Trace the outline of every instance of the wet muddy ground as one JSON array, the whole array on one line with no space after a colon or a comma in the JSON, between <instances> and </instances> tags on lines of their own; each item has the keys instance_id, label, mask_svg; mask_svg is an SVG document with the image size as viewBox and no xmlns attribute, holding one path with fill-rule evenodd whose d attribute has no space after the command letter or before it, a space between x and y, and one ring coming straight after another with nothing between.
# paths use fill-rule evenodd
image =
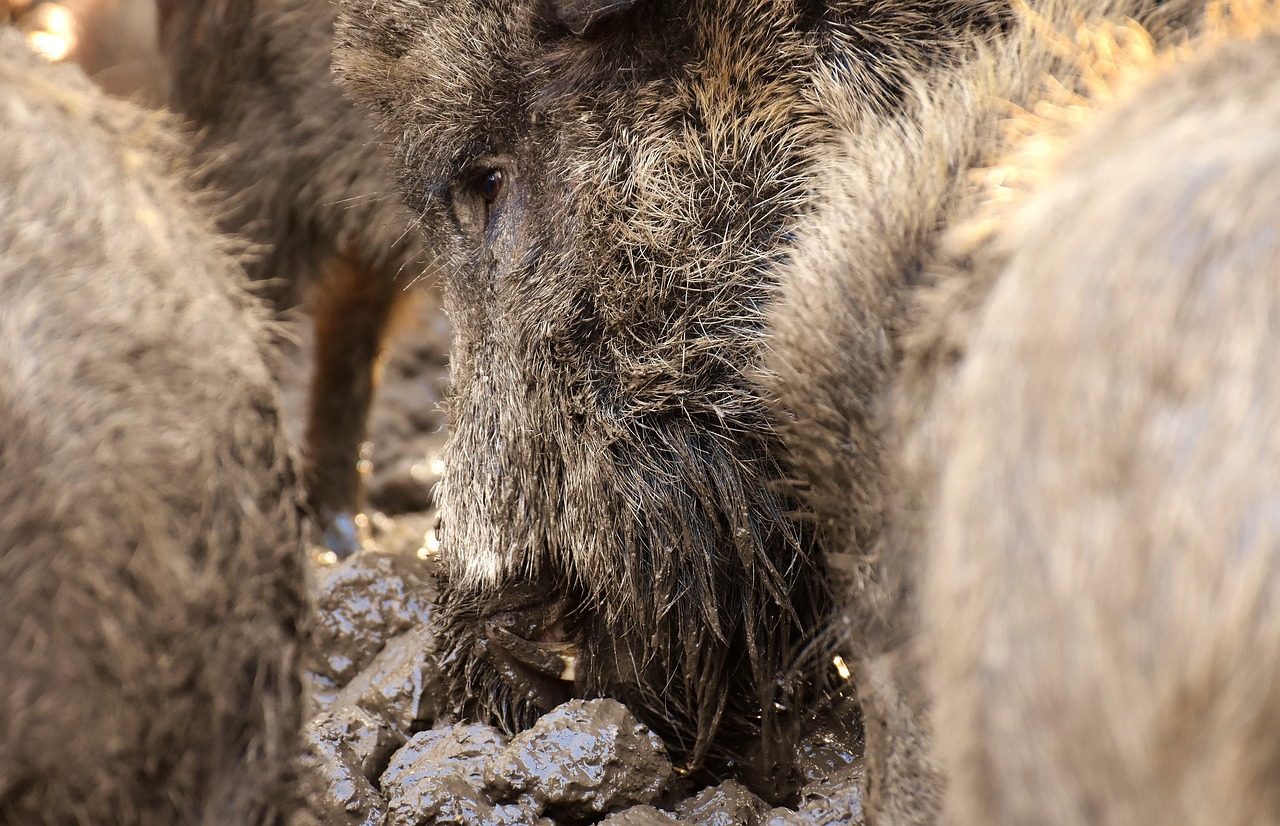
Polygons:
<instances>
[{"instance_id":1,"label":"wet muddy ground","mask_svg":"<svg viewBox=\"0 0 1280 826\"><path fill-rule=\"evenodd\" d=\"M854 745L820 729L803 741L801 762L807 781L796 809L773 808L734 780L704 789L693 788L675 772L659 739L613 699L571 700L546 715L532 728L510 738L484 724L454 720L443 710L427 623L434 593L432 557L418 543L425 523L416 515L379 521L388 532L375 539L372 547L341 563L318 570L314 656L309 677L314 715L306 729L309 810L299 823L327 826L418 826L422 824L696 824L718 826L858 823L861 811L861 765Z\"/></svg>"}]
</instances>

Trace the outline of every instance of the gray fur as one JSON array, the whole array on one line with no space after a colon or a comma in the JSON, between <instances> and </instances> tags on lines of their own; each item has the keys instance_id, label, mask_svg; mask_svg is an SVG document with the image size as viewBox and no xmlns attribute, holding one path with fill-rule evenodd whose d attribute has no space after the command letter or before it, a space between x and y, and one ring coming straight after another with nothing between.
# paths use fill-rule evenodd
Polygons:
<instances>
[{"instance_id":1,"label":"gray fur","mask_svg":"<svg viewBox=\"0 0 1280 826\"><path fill-rule=\"evenodd\" d=\"M76 68L48 66L11 30L0 30L0 371L0 821L13 826L96 823L151 826L279 823L294 805L290 789L300 711L296 637L303 606L298 487L280 424L276 387L263 353L268 341L264 312L248 294L244 275L194 196L181 186L190 153L166 117L103 97Z\"/></svg>"}]
</instances>

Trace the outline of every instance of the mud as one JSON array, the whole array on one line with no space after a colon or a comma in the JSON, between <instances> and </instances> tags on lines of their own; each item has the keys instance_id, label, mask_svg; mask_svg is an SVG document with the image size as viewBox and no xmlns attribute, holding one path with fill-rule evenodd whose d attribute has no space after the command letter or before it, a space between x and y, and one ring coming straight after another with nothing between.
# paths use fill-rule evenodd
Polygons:
<instances>
[{"instance_id":1,"label":"mud","mask_svg":"<svg viewBox=\"0 0 1280 826\"><path fill-rule=\"evenodd\" d=\"M324 714L312 721L304 733L308 747L304 759L311 787L307 796L312 815L318 823L358 826L376 826L383 822L385 810L383 799L373 783L392 751L405 741L384 722L360 709L343 709L336 713Z\"/></svg>"},{"instance_id":2,"label":"mud","mask_svg":"<svg viewBox=\"0 0 1280 826\"><path fill-rule=\"evenodd\" d=\"M795 808L773 808L733 780L703 790L675 774L657 738L615 701L572 701L558 707L525 733L511 739L486 726L441 719L443 692L426 627L436 593L430 486L439 475L432 468L444 437L436 406L447 376L441 349L447 344L447 324L425 316L401 336L390 353L371 421L371 499L395 514L371 513L365 550L335 566L318 566L316 658L310 681L316 715L307 729L311 810L304 826L417 826L421 824L507 824L514 826L687 824L691 826L828 826L861 823L861 737L853 715L833 708L810 724L799 743L795 760L805 784ZM296 395L298 415L305 414L305 395Z\"/></svg>"},{"instance_id":3,"label":"mud","mask_svg":"<svg viewBox=\"0 0 1280 826\"><path fill-rule=\"evenodd\" d=\"M509 822L532 821L537 815L518 806L498 808L484 789L485 769L506 744L506 738L488 726L477 724L456 724L418 734L396 753L380 782L387 799L389 826L411 826L420 822Z\"/></svg>"},{"instance_id":4,"label":"mud","mask_svg":"<svg viewBox=\"0 0 1280 826\"><path fill-rule=\"evenodd\" d=\"M486 783L509 796L527 794L545 804L548 810L573 820L656 799L669 782L673 769L660 739L640 724L622 705L612 700L568 701L538 721L536 725L519 735L486 769Z\"/></svg>"},{"instance_id":5,"label":"mud","mask_svg":"<svg viewBox=\"0 0 1280 826\"><path fill-rule=\"evenodd\" d=\"M389 640L428 622L433 589L426 565L415 557L365 551L354 556L342 565L330 570L322 582L316 596L317 612L313 629L317 660L313 671L335 688L346 685L382 651Z\"/></svg>"},{"instance_id":6,"label":"mud","mask_svg":"<svg viewBox=\"0 0 1280 826\"><path fill-rule=\"evenodd\" d=\"M322 824L377 823L384 817L387 826L414 826L425 823L549 824L593 822L603 813L654 800L664 790L672 770L659 740L614 700L568 703L548 716L546 725L511 740L486 724L446 723L397 741L397 733L372 715L355 710L322 715L308 730L314 767L321 775L322 790L312 796L314 814ZM391 744L404 743L391 754Z\"/></svg>"},{"instance_id":7,"label":"mud","mask_svg":"<svg viewBox=\"0 0 1280 826\"><path fill-rule=\"evenodd\" d=\"M592 824L688 824L692 826L741 826L860 823L862 774L858 733L836 719L815 727L802 741L796 757L807 782L796 809L772 808L734 780L700 791L688 788L674 772L660 739L615 700L568 701L548 714L529 730L511 738L486 725L439 718L439 678L425 627L394 635L385 630L404 621L404 616L386 612L356 584L384 575L372 590L382 597L419 588L427 595L434 561L415 546L414 531L396 531L393 520L382 519L381 550L365 550L331 570L321 586L321 621L345 630L326 639L340 643L333 656L318 659L322 667L364 658L377 639L382 647L341 689L334 690L328 676L312 675L319 712L307 728L310 812L298 826L418 826L422 824L482 824L543 826Z\"/></svg>"},{"instance_id":8,"label":"mud","mask_svg":"<svg viewBox=\"0 0 1280 826\"><path fill-rule=\"evenodd\" d=\"M772 811L761 821L764 826L843 826L862 822L862 803L864 783L864 775L861 759L844 768L810 782L801 792L802 804L794 811L780 808Z\"/></svg>"},{"instance_id":9,"label":"mud","mask_svg":"<svg viewBox=\"0 0 1280 826\"><path fill-rule=\"evenodd\" d=\"M682 822L668 813L649 805L634 807L625 811L606 818L602 823L612 826L663 826L667 824L677 824Z\"/></svg>"},{"instance_id":10,"label":"mud","mask_svg":"<svg viewBox=\"0 0 1280 826\"><path fill-rule=\"evenodd\" d=\"M769 809L768 805L742 785L734 781L726 781L717 786L709 788L679 804L675 810L681 821L699 826L756 826Z\"/></svg>"}]
</instances>

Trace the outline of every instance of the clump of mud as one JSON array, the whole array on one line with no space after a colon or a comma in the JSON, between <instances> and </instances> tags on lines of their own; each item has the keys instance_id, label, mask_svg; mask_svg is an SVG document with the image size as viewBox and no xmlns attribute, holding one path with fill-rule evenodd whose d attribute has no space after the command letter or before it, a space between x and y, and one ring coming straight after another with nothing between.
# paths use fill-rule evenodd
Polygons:
<instances>
[{"instance_id":1,"label":"clump of mud","mask_svg":"<svg viewBox=\"0 0 1280 826\"><path fill-rule=\"evenodd\" d=\"M485 769L486 785L504 797L530 797L560 819L575 822L596 819L600 814L655 800L666 788L673 770L660 739L640 723L618 702L611 700L575 701L563 704L539 720L533 727L515 737Z\"/></svg>"},{"instance_id":2,"label":"clump of mud","mask_svg":"<svg viewBox=\"0 0 1280 826\"><path fill-rule=\"evenodd\" d=\"M731 780L697 792L673 768L660 739L614 699L573 700L553 710L530 729L511 738L486 725L454 720L444 714L428 628L434 591L435 562L425 543L428 519L404 516L378 519L374 547L318 574L315 642L318 646L310 681L316 713L307 730L310 811L294 826L426 826L430 824L493 824L497 826L555 826L677 824L693 826L812 826L861 822L861 759L855 732L840 724L815 725L798 749L797 763L806 781L797 809L771 808L742 784Z\"/></svg>"}]
</instances>

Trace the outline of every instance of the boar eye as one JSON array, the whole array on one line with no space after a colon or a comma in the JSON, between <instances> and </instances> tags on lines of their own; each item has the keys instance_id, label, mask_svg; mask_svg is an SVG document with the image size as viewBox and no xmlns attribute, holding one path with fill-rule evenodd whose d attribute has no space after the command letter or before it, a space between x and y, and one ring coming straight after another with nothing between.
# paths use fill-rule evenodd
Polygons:
<instances>
[{"instance_id":1,"label":"boar eye","mask_svg":"<svg viewBox=\"0 0 1280 826\"><path fill-rule=\"evenodd\" d=\"M480 176L478 183L478 190L480 195L488 204L492 204L501 194L504 184L504 175L500 169L492 169Z\"/></svg>"},{"instance_id":2,"label":"boar eye","mask_svg":"<svg viewBox=\"0 0 1280 826\"><path fill-rule=\"evenodd\" d=\"M477 177L475 185L476 191L483 203L483 214L484 228L488 228L493 218L497 202L503 191L505 180L503 170L494 168L484 171Z\"/></svg>"},{"instance_id":3,"label":"boar eye","mask_svg":"<svg viewBox=\"0 0 1280 826\"><path fill-rule=\"evenodd\" d=\"M485 235L497 213L506 192L510 185L510 177L505 168L497 166L478 167L460 179L453 192L455 214L462 229L478 241Z\"/></svg>"}]
</instances>

